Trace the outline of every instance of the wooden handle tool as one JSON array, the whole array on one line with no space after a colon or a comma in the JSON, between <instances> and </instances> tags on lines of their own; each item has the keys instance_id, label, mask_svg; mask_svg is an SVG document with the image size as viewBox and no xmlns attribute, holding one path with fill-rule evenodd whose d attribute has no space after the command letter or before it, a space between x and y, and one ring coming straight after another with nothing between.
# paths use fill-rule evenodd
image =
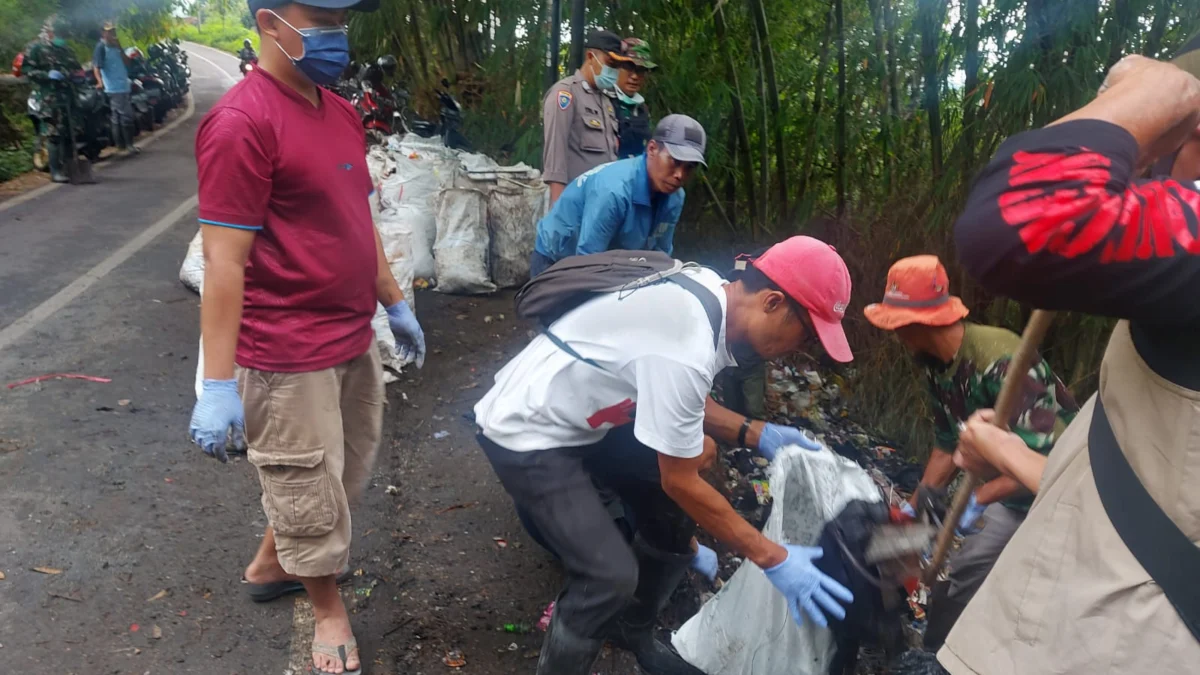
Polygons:
<instances>
[{"instance_id":1,"label":"wooden handle tool","mask_svg":"<svg viewBox=\"0 0 1200 675\"><path fill-rule=\"evenodd\" d=\"M1054 317L1054 312L1043 310L1035 310L1023 332L1018 350L1013 356L995 407L994 424L1002 429L1008 430L1008 422L1021 397L1024 378L1038 357L1038 349ZM923 581L927 586L932 586L944 564L955 529L965 510L971 494L981 483L976 477L968 473L956 494L936 540L931 561L925 569Z\"/></svg>"}]
</instances>

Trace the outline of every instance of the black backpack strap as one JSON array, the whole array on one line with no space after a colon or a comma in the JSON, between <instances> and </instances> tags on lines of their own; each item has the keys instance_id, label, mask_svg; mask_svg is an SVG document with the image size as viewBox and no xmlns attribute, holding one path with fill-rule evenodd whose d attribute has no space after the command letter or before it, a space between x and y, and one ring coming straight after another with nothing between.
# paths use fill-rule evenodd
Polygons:
<instances>
[{"instance_id":1,"label":"black backpack strap","mask_svg":"<svg viewBox=\"0 0 1200 675\"><path fill-rule=\"evenodd\" d=\"M1105 412L1101 397L1097 395L1088 441L1091 465L1099 496L1109 518L1124 544L1161 589L1193 636L1200 641L1200 584L1196 580L1196 573L1200 568L1200 550L1161 509L1138 478L1118 444Z\"/></svg>"},{"instance_id":2,"label":"black backpack strap","mask_svg":"<svg viewBox=\"0 0 1200 675\"><path fill-rule=\"evenodd\" d=\"M701 283L681 271L676 271L662 278L678 285L694 295L703 307L709 319L713 334L714 349L719 345L719 338L724 316L719 300L713 292ZM593 360L583 356L556 335L548 327L542 331L552 343L567 354L580 361L606 372L606 369Z\"/></svg>"},{"instance_id":3,"label":"black backpack strap","mask_svg":"<svg viewBox=\"0 0 1200 675\"><path fill-rule=\"evenodd\" d=\"M561 350L572 357L584 363L592 366L602 371L608 372L594 360L583 356L547 328L543 332L546 337Z\"/></svg>"},{"instance_id":4,"label":"black backpack strap","mask_svg":"<svg viewBox=\"0 0 1200 675\"><path fill-rule=\"evenodd\" d=\"M724 316L719 299L709 288L689 275L681 272L665 277L670 281L682 287L696 297L703 307L708 317L712 328L714 349L718 347L720 334L724 320Z\"/></svg>"}]
</instances>

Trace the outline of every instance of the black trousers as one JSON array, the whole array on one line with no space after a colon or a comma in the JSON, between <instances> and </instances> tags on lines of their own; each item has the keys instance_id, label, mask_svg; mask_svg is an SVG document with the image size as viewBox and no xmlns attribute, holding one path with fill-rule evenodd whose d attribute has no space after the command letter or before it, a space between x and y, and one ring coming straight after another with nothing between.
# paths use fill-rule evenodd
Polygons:
<instances>
[{"instance_id":1,"label":"black trousers","mask_svg":"<svg viewBox=\"0 0 1200 675\"><path fill-rule=\"evenodd\" d=\"M558 599L555 616L579 636L598 637L601 628L630 602L638 585L638 565L631 548L603 504L592 477L617 493L636 518L639 534L649 546L667 553L690 554L696 524L661 488L657 452L634 439L632 423L610 431L600 442L588 446L513 453L481 435L476 437L509 495L563 562L567 575L566 585Z\"/></svg>"}]
</instances>

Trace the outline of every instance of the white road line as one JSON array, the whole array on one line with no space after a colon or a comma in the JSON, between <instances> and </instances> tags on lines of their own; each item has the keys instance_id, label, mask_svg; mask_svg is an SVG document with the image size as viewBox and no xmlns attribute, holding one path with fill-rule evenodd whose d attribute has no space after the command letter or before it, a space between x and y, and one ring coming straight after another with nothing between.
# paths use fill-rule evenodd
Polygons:
<instances>
[{"instance_id":1,"label":"white road line","mask_svg":"<svg viewBox=\"0 0 1200 675\"><path fill-rule=\"evenodd\" d=\"M201 55L196 51L190 51L188 52L193 56L202 60L211 65L219 71L230 84L231 86L237 84L237 80L232 77L226 70L211 60Z\"/></svg>"},{"instance_id":2,"label":"white road line","mask_svg":"<svg viewBox=\"0 0 1200 675\"><path fill-rule=\"evenodd\" d=\"M43 321L56 313L129 258L147 245L178 221L198 204L198 196L194 194L158 221L147 228L123 246L48 299L0 331L0 351L6 348L36 327Z\"/></svg>"}]
</instances>

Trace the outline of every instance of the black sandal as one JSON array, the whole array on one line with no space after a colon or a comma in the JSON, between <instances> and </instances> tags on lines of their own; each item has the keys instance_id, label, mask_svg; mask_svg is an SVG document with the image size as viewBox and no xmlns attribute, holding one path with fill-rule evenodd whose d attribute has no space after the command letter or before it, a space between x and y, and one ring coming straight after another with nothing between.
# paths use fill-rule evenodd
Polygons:
<instances>
[{"instance_id":1,"label":"black sandal","mask_svg":"<svg viewBox=\"0 0 1200 675\"><path fill-rule=\"evenodd\" d=\"M251 600L256 603L266 603L288 595L305 591L304 585L300 581L288 580L258 584L248 582L243 575L241 581L247 588L247 592ZM348 568L338 574L336 581L339 585L352 578L352 571Z\"/></svg>"}]
</instances>

